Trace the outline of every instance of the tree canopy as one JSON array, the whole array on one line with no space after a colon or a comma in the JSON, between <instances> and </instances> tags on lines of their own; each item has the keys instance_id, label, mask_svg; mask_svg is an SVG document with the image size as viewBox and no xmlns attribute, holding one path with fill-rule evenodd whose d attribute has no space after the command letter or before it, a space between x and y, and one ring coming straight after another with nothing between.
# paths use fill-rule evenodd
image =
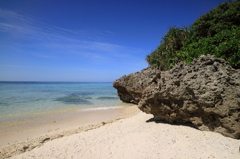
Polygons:
<instances>
[{"instance_id":1,"label":"tree canopy","mask_svg":"<svg viewBox=\"0 0 240 159\"><path fill-rule=\"evenodd\" d=\"M168 32L165 34L156 50L155 50L146 57L146 61L147 61L149 65L163 70L167 70L173 67L177 63L181 61L190 62L195 58L197 58L201 55L205 54L211 54L217 57L225 59L232 67L236 68L240 68L240 4L240 0L220 3L218 7L214 8L209 12L199 17L193 24L188 27L179 28L175 26L169 28Z\"/></svg>"}]
</instances>

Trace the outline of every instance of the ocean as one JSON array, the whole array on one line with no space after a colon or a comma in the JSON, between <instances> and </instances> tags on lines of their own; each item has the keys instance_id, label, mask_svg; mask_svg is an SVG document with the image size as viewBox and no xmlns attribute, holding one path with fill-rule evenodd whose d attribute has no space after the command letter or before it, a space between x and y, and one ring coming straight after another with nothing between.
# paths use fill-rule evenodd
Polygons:
<instances>
[{"instance_id":1,"label":"ocean","mask_svg":"<svg viewBox=\"0 0 240 159\"><path fill-rule=\"evenodd\" d=\"M53 115L79 111L91 110L106 109L124 107L124 103L120 101L117 95L117 90L113 88L112 83L105 83L63 82L0 82L0 123L6 123L32 119L45 117Z\"/></svg>"}]
</instances>

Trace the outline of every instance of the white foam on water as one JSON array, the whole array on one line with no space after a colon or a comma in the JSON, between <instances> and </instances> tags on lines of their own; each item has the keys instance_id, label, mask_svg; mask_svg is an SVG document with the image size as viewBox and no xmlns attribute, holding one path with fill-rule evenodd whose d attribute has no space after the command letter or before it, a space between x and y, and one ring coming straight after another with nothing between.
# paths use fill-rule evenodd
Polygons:
<instances>
[{"instance_id":1,"label":"white foam on water","mask_svg":"<svg viewBox=\"0 0 240 159\"><path fill-rule=\"evenodd\" d=\"M125 106L112 106L110 107L103 107L91 108L83 109L80 111L84 111L97 110L102 110L111 109L122 108Z\"/></svg>"}]
</instances>

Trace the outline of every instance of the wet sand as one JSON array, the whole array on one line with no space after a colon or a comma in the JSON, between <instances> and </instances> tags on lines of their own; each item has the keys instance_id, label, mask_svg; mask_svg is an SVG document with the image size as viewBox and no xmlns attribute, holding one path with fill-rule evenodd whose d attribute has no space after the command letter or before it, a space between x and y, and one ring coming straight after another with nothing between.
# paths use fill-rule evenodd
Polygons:
<instances>
[{"instance_id":1,"label":"wet sand","mask_svg":"<svg viewBox=\"0 0 240 159\"><path fill-rule=\"evenodd\" d=\"M7 126L3 129L0 129L0 158L8 158L12 156L16 155L40 146L44 143L51 140L65 136L67 136L84 131L86 131L90 129L94 129L103 125L106 123L111 123L117 120L131 116L136 114L140 111L135 107L137 106L133 107L133 104L125 104L123 108L118 108L102 110L84 110L70 113L62 114L55 116L33 120L27 122L19 123L16 125L11 126Z\"/></svg>"},{"instance_id":2,"label":"wet sand","mask_svg":"<svg viewBox=\"0 0 240 159\"><path fill-rule=\"evenodd\" d=\"M151 115L140 112L136 106L132 106L123 109L119 109L119 114L110 120L103 121L93 124L88 124L75 129L68 130L60 133L55 132L35 139L3 148L0 151L0 158L4 158L11 157L15 159L30 158L63 158L106 159L144 159L148 158L155 159L168 159L172 158L177 159L184 159L188 158L195 159L215 158L222 159L235 159L240 158L239 145L240 147L240 141L235 139L225 137L220 134L211 132L201 131L188 126L180 125L173 125L161 122L154 122Z\"/></svg>"},{"instance_id":3,"label":"wet sand","mask_svg":"<svg viewBox=\"0 0 240 159\"><path fill-rule=\"evenodd\" d=\"M38 136L44 135L53 132L66 130L87 124L103 121L113 118L117 116L119 112L119 109L110 109L108 110L100 110L84 111L80 111L56 115L44 118L38 118L27 121L23 121L9 125L2 126L0 130L0 147L5 145L14 143L15 142L20 142Z\"/></svg>"}]
</instances>

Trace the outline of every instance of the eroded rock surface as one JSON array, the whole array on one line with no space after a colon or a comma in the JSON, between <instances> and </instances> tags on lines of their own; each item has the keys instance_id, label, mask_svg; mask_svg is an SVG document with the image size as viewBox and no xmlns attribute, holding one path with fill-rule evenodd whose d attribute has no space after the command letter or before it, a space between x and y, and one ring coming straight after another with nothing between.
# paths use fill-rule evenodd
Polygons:
<instances>
[{"instance_id":1,"label":"eroded rock surface","mask_svg":"<svg viewBox=\"0 0 240 159\"><path fill-rule=\"evenodd\" d=\"M114 84L121 85L121 90L117 86L119 96L123 101L128 102L134 101L143 112L153 114L155 120L161 120L173 123L192 123L201 130L208 130L220 133L226 136L238 139L240 139L240 70L234 69L230 66L222 59L217 58L211 55L204 55L190 64L180 63L170 70L161 72L148 68L149 72L156 72L151 74L143 73L132 74L128 76L125 76L116 81ZM129 100L125 100L125 94L127 96Z\"/></svg>"},{"instance_id":2,"label":"eroded rock surface","mask_svg":"<svg viewBox=\"0 0 240 159\"><path fill-rule=\"evenodd\" d=\"M115 81L113 85L118 91L118 95L120 99L124 102L138 104L142 96L142 93L145 88L151 84L153 80L158 76L156 75L160 75L160 71L156 69L148 67L149 68L144 69L140 72L133 73L127 76L126 75L122 77Z\"/></svg>"}]
</instances>

